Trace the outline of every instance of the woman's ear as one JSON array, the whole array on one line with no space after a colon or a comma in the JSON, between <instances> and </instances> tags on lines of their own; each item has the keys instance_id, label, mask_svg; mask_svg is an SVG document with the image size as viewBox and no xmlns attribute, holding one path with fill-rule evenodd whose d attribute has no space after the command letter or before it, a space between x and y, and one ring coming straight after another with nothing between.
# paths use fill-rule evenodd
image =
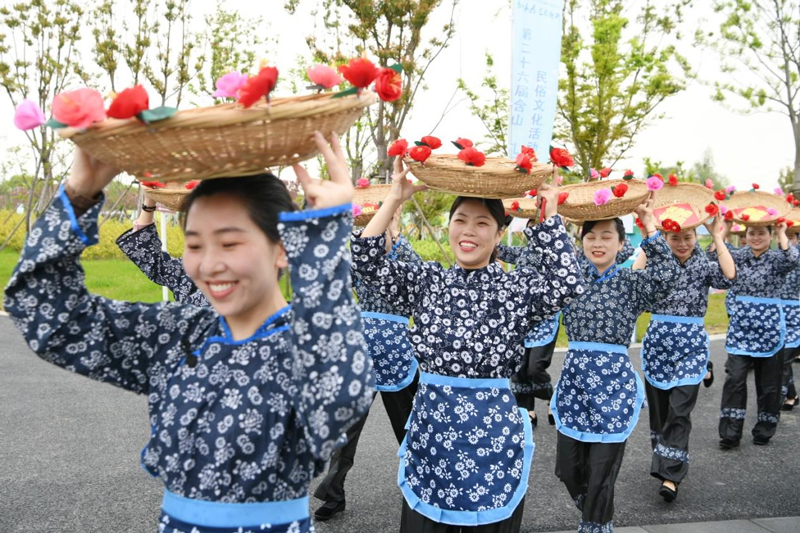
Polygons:
<instances>
[{"instance_id":1,"label":"woman's ear","mask_svg":"<svg viewBox=\"0 0 800 533\"><path fill-rule=\"evenodd\" d=\"M288 257L284 247L281 243L278 247L278 250L275 261L275 266L277 270L283 269L288 267Z\"/></svg>"}]
</instances>

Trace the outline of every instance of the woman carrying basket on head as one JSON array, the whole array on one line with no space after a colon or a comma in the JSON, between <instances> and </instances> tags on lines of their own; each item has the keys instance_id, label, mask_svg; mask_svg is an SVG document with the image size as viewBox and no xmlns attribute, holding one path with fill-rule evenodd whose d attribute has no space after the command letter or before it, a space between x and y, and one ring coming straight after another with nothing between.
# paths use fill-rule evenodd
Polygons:
<instances>
[{"instance_id":1,"label":"woman carrying basket on head","mask_svg":"<svg viewBox=\"0 0 800 533\"><path fill-rule=\"evenodd\" d=\"M640 246L650 259L646 269L637 271L618 267L616 257L623 247L625 232L621 219L583 222L581 233L584 256L581 263L585 280L585 292L564 310L564 323L569 341L569 349L551 403L558 433L556 467L556 475L564 484L582 515L578 530L582 533L613 532L614 489L628 438L637 423L644 398L644 387L628 356L628 349L638 316L648 307L667 296L679 279L680 270L666 243L653 225L652 196L635 210L643 225L646 237Z\"/></svg>"},{"instance_id":2,"label":"woman carrying basket on head","mask_svg":"<svg viewBox=\"0 0 800 533\"><path fill-rule=\"evenodd\" d=\"M285 186L272 174L202 181L187 198L185 268L214 309L182 304L147 304L112 301L87 292L79 257L85 247L96 242L103 189L119 172L93 159L77 147L70 177L51 206L33 228L6 291L5 306L33 350L44 359L69 370L147 396L153 434L141 455L144 468L165 484L159 532L231 533L246 530L291 533L312 531L308 510L308 488L347 430L369 407L373 393L373 377L358 311L350 291L350 265L347 242L351 229L352 186L343 152L335 136L327 143L319 132L315 139L331 173L331 181L312 181L302 167L295 167L313 211L296 212ZM289 266L294 292L289 306L278 288L278 271Z\"/></svg>"},{"instance_id":3,"label":"woman carrying basket on head","mask_svg":"<svg viewBox=\"0 0 800 533\"><path fill-rule=\"evenodd\" d=\"M651 475L663 481L658 493L669 503L677 497L678 487L688 472L689 464L688 444L691 427L691 413L695 405L700 387L709 369L709 339L703 321L708 305L709 289L728 289L736 275L736 268L723 240L723 231L716 216L706 226L720 252L717 260L711 260L697 244L696 225L677 232L667 232L666 241L674 257L681 266L679 282L666 298L646 307L647 311L653 313L643 343L641 354L649 411L652 454ZM643 270L652 260L643 253L636 259L633 269Z\"/></svg>"},{"instance_id":4,"label":"woman carrying basket on head","mask_svg":"<svg viewBox=\"0 0 800 533\"><path fill-rule=\"evenodd\" d=\"M502 236L505 217L502 201L458 196L450 210L449 239L457 264L447 269L433 261L415 265L386 259L384 233L394 212L419 189L408 182L400 159L395 161L393 189L362 235L352 240L353 263L364 282L374 284L385 298L402 301L413 311L414 325L409 335L422 372L407 433L399 454L398 482L404 497L400 531L418 533L471 531L512 533L519 531L533 452L532 431L527 415L518 408L507 379L520 367L523 351L522 340L531 325L551 317L581 291L582 281L573 249L560 218L556 213L556 188L541 187L541 196L547 199L544 223L526 230L530 247L541 252L544 275L530 268L519 268L507 274L494 259L496 247Z\"/></svg>"}]
</instances>

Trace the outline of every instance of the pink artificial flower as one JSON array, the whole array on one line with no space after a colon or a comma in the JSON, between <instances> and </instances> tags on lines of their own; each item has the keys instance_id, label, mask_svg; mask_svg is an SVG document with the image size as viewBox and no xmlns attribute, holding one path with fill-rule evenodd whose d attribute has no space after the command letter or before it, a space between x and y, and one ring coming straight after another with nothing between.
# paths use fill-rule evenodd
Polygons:
<instances>
[{"instance_id":1,"label":"pink artificial flower","mask_svg":"<svg viewBox=\"0 0 800 533\"><path fill-rule=\"evenodd\" d=\"M590 170L590 179L593 180L598 179L600 176L599 172L593 168L591 169Z\"/></svg>"},{"instance_id":2,"label":"pink artificial flower","mask_svg":"<svg viewBox=\"0 0 800 533\"><path fill-rule=\"evenodd\" d=\"M248 80L248 76L237 71L233 71L226 74L217 79L215 84L216 90L212 96L216 98L238 98L239 91Z\"/></svg>"},{"instance_id":3,"label":"pink artificial flower","mask_svg":"<svg viewBox=\"0 0 800 533\"><path fill-rule=\"evenodd\" d=\"M741 231L741 227L737 224L736 224L732 226L732 231L737 232Z\"/></svg>"},{"instance_id":4,"label":"pink artificial flower","mask_svg":"<svg viewBox=\"0 0 800 533\"><path fill-rule=\"evenodd\" d=\"M85 129L95 123L106 119L106 114L103 96L96 90L88 88L82 88L72 91L62 92L55 96L52 106L52 113L55 120L70 127L78 129Z\"/></svg>"},{"instance_id":5,"label":"pink artificial flower","mask_svg":"<svg viewBox=\"0 0 800 533\"><path fill-rule=\"evenodd\" d=\"M660 190L663 186L664 182L656 176L652 176L646 180L647 187L651 191L656 191Z\"/></svg>"},{"instance_id":6,"label":"pink artificial flower","mask_svg":"<svg viewBox=\"0 0 800 533\"><path fill-rule=\"evenodd\" d=\"M777 210L773 208L769 208L767 211L770 216L774 217L778 215L778 211Z\"/></svg>"},{"instance_id":7,"label":"pink artificial flower","mask_svg":"<svg viewBox=\"0 0 800 533\"><path fill-rule=\"evenodd\" d=\"M710 189L713 189L714 187L713 181L711 179L707 179L705 183L705 186Z\"/></svg>"},{"instance_id":8,"label":"pink artificial flower","mask_svg":"<svg viewBox=\"0 0 800 533\"><path fill-rule=\"evenodd\" d=\"M34 102L29 99L24 99L16 108L14 119L14 125L19 129L25 131L37 128L46 123L46 119L44 114L40 107Z\"/></svg>"},{"instance_id":9,"label":"pink artificial flower","mask_svg":"<svg viewBox=\"0 0 800 533\"><path fill-rule=\"evenodd\" d=\"M612 194L609 189L600 189L594 193L594 203L598 206L606 204L610 199Z\"/></svg>"},{"instance_id":10,"label":"pink artificial flower","mask_svg":"<svg viewBox=\"0 0 800 533\"><path fill-rule=\"evenodd\" d=\"M728 210L728 209L725 205L721 205L719 206L720 212L723 216Z\"/></svg>"},{"instance_id":11,"label":"pink artificial flower","mask_svg":"<svg viewBox=\"0 0 800 533\"><path fill-rule=\"evenodd\" d=\"M352 204L352 213L353 217L357 217L361 215L362 213L362 208L360 204Z\"/></svg>"},{"instance_id":12,"label":"pink artificial flower","mask_svg":"<svg viewBox=\"0 0 800 533\"><path fill-rule=\"evenodd\" d=\"M784 194L781 188L782 187L777 187L774 189L774 193L779 196L783 196Z\"/></svg>"},{"instance_id":13,"label":"pink artificial flower","mask_svg":"<svg viewBox=\"0 0 800 533\"><path fill-rule=\"evenodd\" d=\"M333 69L325 65L317 65L312 67L308 67L306 70L307 75L311 81L311 82L324 88L329 89L340 84L345 80Z\"/></svg>"},{"instance_id":14,"label":"pink artificial flower","mask_svg":"<svg viewBox=\"0 0 800 533\"><path fill-rule=\"evenodd\" d=\"M370 183L370 182L368 178L362 178L364 177L357 179L356 186L358 188L364 188L369 187Z\"/></svg>"},{"instance_id":15,"label":"pink artificial flower","mask_svg":"<svg viewBox=\"0 0 800 533\"><path fill-rule=\"evenodd\" d=\"M728 195L729 195L735 192L736 190L735 186L730 186L725 189L725 190Z\"/></svg>"}]
</instances>

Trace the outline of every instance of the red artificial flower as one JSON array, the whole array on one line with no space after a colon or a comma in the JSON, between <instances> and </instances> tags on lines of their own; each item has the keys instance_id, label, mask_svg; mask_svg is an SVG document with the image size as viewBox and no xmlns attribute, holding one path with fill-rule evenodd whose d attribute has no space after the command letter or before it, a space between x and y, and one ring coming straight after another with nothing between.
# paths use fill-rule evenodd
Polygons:
<instances>
[{"instance_id":1,"label":"red artificial flower","mask_svg":"<svg viewBox=\"0 0 800 533\"><path fill-rule=\"evenodd\" d=\"M153 177L153 175L149 172L144 172L142 177L149 178Z\"/></svg>"},{"instance_id":2,"label":"red artificial flower","mask_svg":"<svg viewBox=\"0 0 800 533\"><path fill-rule=\"evenodd\" d=\"M200 180L194 180L185 184L185 189L189 190L193 190L200 182Z\"/></svg>"},{"instance_id":3,"label":"red artificial flower","mask_svg":"<svg viewBox=\"0 0 800 533\"><path fill-rule=\"evenodd\" d=\"M527 196L533 197L537 196L538 192L536 189L531 189L533 190L526 191L525 194Z\"/></svg>"},{"instance_id":4,"label":"red artificial flower","mask_svg":"<svg viewBox=\"0 0 800 533\"><path fill-rule=\"evenodd\" d=\"M623 179L628 180L630 180L634 178L634 173L632 170L628 169L629 170L626 170L623 176Z\"/></svg>"},{"instance_id":5,"label":"red artificial flower","mask_svg":"<svg viewBox=\"0 0 800 533\"><path fill-rule=\"evenodd\" d=\"M535 150L531 147L527 147L523 144L521 148L521 153L529 156L530 160L533 162L537 162L538 160L537 155L536 157Z\"/></svg>"},{"instance_id":6,"label":"red artificial flower","mask_svg":"<svg viewBox=\"0 0 800 533\"><path fill-rule=\"evenodd\" d=\"M779 217L776 221L777 224L785 223L786 221L787 220L783 217Z\"/></svg>"},{"instance_id":7,"label":"red artificial flower","mask_svg":"<svg viewBox=\"0 0 800 533\"><path fill-rule=\"evenodd\" d=\"M391 68L381 68L375 83L375 90L381 100L391 102L399 99L402 95L403 90L401 74Z\"/></svg>"},{"instance_id":8,"label":"red artificial flower","mask_svg":"<svg viewBox=\"0 0 800 533\"><path fill-rule=\"evenodd\" d=\"M729 211L726 212L724 216L725 220L733 220L734 214L732 213L734 212L729 210Z\"/></svg>"},{"instance_id":9,"label":"red artificial flower","mask_svg":"<svg viewBox=\"0 0 800 533\"><path fill-rule=\"evenodd\" d=\"M128 119L137 116L143 111L149 109L149 98L145 89L141 85L137 85L132 88L126 89L117 95L110 105L106 113L108 117L120 119Z\"/></svg>"},{"instance_id":10,"label":"red artificial flower","mask_svg":"<svg viewBox=\"0 0 800 533\"><path fill-rule=\"evenodd\" d=\"M569 192L563 192L559 193L558 198L557 205L561 205L567 200L569 196Z\"/></svg>"},{"instance_id":11,"label":"red artificial flower","mask_svg":"<svg viewBox=\"0 0 800 533\"><path fill-rule=\"evenodd\" d=\"M440 139L434 136L424 136L420 141L423 145L430 147L433 151L433 149L437 149L441 147L442 143Z\"/></svg>"},{"instance_id":12,"label":"red artificial flower","mask_svg":"<svg viewBox=\"0 0 800 533\"><path fill-rule=\"evenodd\" d=\"M680 225L675 221L671 219L664 219L662 222L662 227L664 231L669 232L680 233L682 230Z\"/></svg>"},{"instance_id":13,"label":"red artificial flower","mask_svg":"<svg viewBox=\"0 0 800 533\"><path fill-rule=\"evenodd\" d=\"M664 181L664 180L663 176L657 173L656 173L651 176L652 177L656 177L662 181L663 183Z\"/></svg>"},{"instance_id":14,"label":"red artificial flower","mask_svg":"<svg viewBox=\"0 0 800 533\"><path fill-rule=\"evenodd\" d=\"M455 141L451 142L460 150L464 150L462 149L473 147L474 145L472 141L468 139L464 138L459 138Z\"/></svg>"},{"instance_id":15,"label":"red artificial flower","mask_svg":"<svg viewBox=\"0 0 800 533\"><path fill-rule=\"evenodd\" d=\"M415 161L423 163L429 158L432 152L431 148L427 146L414 146L408 153L409 157Z\"/></svg>"},{"instance_id":16,"label":"red artificial flower","mask_svg":"<svg viewBox=\"0 0 800 533\"><path fill-rule=\"evenodd\" d=\"M528 174L529 174L532 168L532 163L529 155L523 153L519 153L516 158L516 169Z\"/></svg>"},{"instance_id":17,"label":"red artificial flower","mask_svg":"<svg viewBox=\"0 0 800 533\"><path fill-rule=\"evenodd\" d=\"M484 165L486 157L482 152L473 147L469 147L459 151L458 158L465 162L468 166L472 166L479 167Z\"/></svg>"},{"instance_id":18,"label":"red artificial flower","mask_svg":"<svg viewBox=\"0 0 800 533\"><path fill-rule=\"evenodd\" d=\"M550 161L555 165L561 167L570 167L574 165L574 161L572 157L567 150L560 148L551 148L550 153Z\"/></svg>"},{"instance_id":19,"label":"red artificial flower","mask_svg":"<svg viewBox=\"0 0 800 533\"><path fill-rule=\"evenodd\" d=\"M756 183L752 183L752 188L755 190L757 190L761 187Z\"/></svg>"},{"instance_id":20,"label":"red artificial flower","mask_svg":"<svg viewBox=\"0 0 800 533\"><path fill-rule=\"evenodd\" d=\"M518 201L515 201L511 203L511 209L515 211L520 211L520 205Z\"/></svg>"},{"instance_id":21,"label":"red artificial flower","mask_svg":"<svg viewBox=\"0 0 800 533\"><path fill-rule=\"evenodd\" d=\"M716 204L712 203L711 203L706 206L705 207L705 212L709 214L711 217L716 216L719 212L719 208Z\"/></svg>"},{"instance_id":22,"label":"red artificial flower","mask_svg":"<svg viewBox=\"0 0 800 533\"><path fill-rule=\"evenodd\" d=\"M274 67L265 67L261 69L257 75L249 78L239 91L238 103L242 104L245 108L249 108L260 99L264 97L268 97L269 94L274 88L278 78L278 69Z\"/></svg>"},{"instance_id":23,"label":"red artificial flower","mask_svg":"<svg viewBox=\"0 0 800 533\"><path fill-rule=\"evenodd\" d=\"M398 156L406 156L408 149L408 142L404 139L398 139L390 146L386 154L391 157Z\"/></svg>"},{"instance_id":24,"label":"red artificial flower","mask_svg":"<svg viewBox=\"0 0 800 533\"><path fill-rule=\"evenodd\" d=\"M748 221L750 217L746 214L742 214L740 218L744 221Z\"/></svg>"},{"instance_id":25,"label":"red artificial flower","mask_svg":"<svg viewBox=\"0 0 800 533\"><path fill-rule=\"evenodd\" d=\"M605 178L609 176L612 171L612 168L608 167L600 170L599 175L600 173L601 178Z\"/></svg>"},{"instance_id":26,"label":"red artificial flower","mask_svg":"<svg viewBox=\"0 0 800 533\"><path fill-rule=\"evenodd\" d=\"M669 184L672 186L677 186L678 184L678 178L674 174L670 174L668 178Z\"/></svg>"},{"instance_id":27,"label":"red artificial flower","mask_svg":"<svg viewBox=\"0 0 800 533\"><path fill-rule=\"evenodd\" d=\"M163 188L167 186L163 183L158 181L142 181L141 184L142 185L149 188Z\"/></svg>"},{"instance_id":28,"label":"red artificial flower","mask_svg":"<svg viewBox=\"0 0 800 533\"><path fill-rule=\"evenodd\" d=\"M380 69L373 64L369 59L363 58L350 59L348 65L339 65L338 70L346 80L359 89L363 89L369 86L381 73Z\"/></svg>"},{"instance_id":29,"label":"red artificial flower","mask_svg":"<svg viewBox=\"0 0 800 533\"><path fill-rule=\"evenodd\" d=\"M642 231L646 230L645 229L644 225L641 221L640 218L636 217L635 222L637 226Z\"/></svg>"},{"instance_id":30,"label":"red artificial flower","mask_svg":"<svg viewBox=\"0 0 800 533\"><path fill-rule=\"evenodd\" d=\"M800 200L794 200L792 203L794 207L796 207L800 206Z\"/></svg>"},{"instance_id":31,"label":"red artificial flower","mask_svg":"<svg viewBox=\"0 0 800 533\"><path fill-rule=\"evenodd\" d=\"M786 201L789 203L791 203L794 201L794 197L792 193L788 193L786 197Z\"/></svg>"},{"instance_id":32,"label":"red artificial flower","mask_svg":"<svg viewBox=\"0 0 800 533\"><path fill-rule=\"evenodd\" d=\"M787 220L786 223L787 227L793 227L795 223L794 222L793 220Z\"/></svg>"},{"instance_id":33,"label":"red artificial flower","mask_svg":"<svg viewBox=\"0 0 800 533\"><path fill-rule=\"evenodd\" d=\"M626 193L628 190L628 185L624 183L622 183L612 187L612 192L614 196L618 198L622 198Z\"/></svg>"},{"instance_id":34,"label":"red artificial flower","mask_svg":"<svg viewBox=\"0 0 800 533\"><path fill-rule=\"evenodd\" d=\"M719 201L724 201L726 198L726 194L724 190L719 190L714 193L714 195L715 199Z\"/></svg>"}]
</instances>

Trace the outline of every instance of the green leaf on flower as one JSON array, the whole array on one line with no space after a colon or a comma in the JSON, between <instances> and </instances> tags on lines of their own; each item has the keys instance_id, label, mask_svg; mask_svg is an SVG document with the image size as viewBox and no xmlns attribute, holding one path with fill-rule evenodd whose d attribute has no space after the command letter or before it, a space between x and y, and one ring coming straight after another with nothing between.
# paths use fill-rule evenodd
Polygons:
<instances>
[{"instance_id":1,"label":"green leaf on flower","mask_svg":"<svg viewBox=\"0 0 800 533\"><path fill-rule=\"evenodd\" d=\"M60 129L65 128L68 126L67 125L58 121L53 118L50 118L45 124L45 126L50 128L53 129Z\"/></svg>"},{"instance_id":2,"label":"green leaf on flower","mask_svg":"<svg viewBox=\"0 0 800 533\"><path fill-rule=\"evenodd\" d=\"M463 150L464 148L461 144L454 142L456 141L451 141L453 145L459 149L459 150Z\"/></svg>"},{"instance_id":3,"label":"green leaf on flower","mask_svg":"<svg viewBox=\"0 0 800 533\"><path fill-rule=\"evenodd\" d=\"M351 95L358 94L358 88L356 87L351 87L351 88L341 91L335 94L334 94L332 98L340 98Z\"/></svg>"},{"instance_id":4,"label":"green leaf on flower","mask_svg":"<svg viewBox=\"0 0 800 533\"><path fill-rule=\"evenodd\" d=\"M403 70L403 68L401 64L398 63L388 67L393 70L399 74L402 74Z\"/></svg>"},{"instance_id":5,"label":"green leaf on flower","mask_svg":"<svg viewBox=\"0 0 800 533\"><path fill-rule=\"evenodd\" d=\"M137 115L138 119L147 124L167 119L174 115L179 109L172 107L162 106L152 109L146 110Z\"/></svg>"}]
</instances>

